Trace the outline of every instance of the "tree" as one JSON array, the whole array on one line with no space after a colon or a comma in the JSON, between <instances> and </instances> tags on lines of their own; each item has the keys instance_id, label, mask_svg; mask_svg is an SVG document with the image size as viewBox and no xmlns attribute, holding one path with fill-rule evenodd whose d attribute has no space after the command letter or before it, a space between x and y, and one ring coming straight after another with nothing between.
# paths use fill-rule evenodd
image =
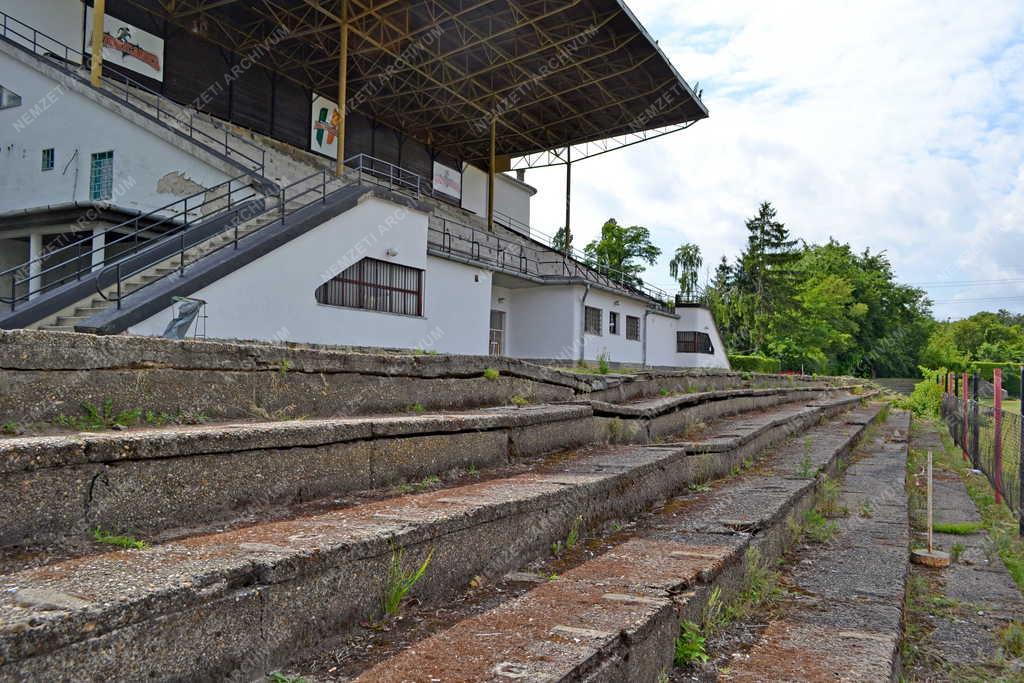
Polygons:
<instances>
[{"instance_id":1,"label":"tree","mask_svg":"<svg viewBox=\"0 0 1024 683\"><path fill-rule=\"evenodd\" d=\"M620 226L614 218L609 218L602 227L600 238L591 242L585 246L584 251L592 265L627 284L637 285L642 282L639 276L646 266L653 265L661 253L661 249L651 243L649 230L641 226Z\"/></svg>"},{"instance_id":2,"label":"tree","mask_svg":"<svg viewBox=\"0 0 1024 683\"><path fill-rule=\"evenodd\" d=\"M677 248L669 264L670 276L679 282L680 291L686 299L692 301L696 293L699 274L703 261L699 246L694 244L683 244Z\"/></svg>"},{"instance_id":3,"label":"tree","mask_svg":"<svg viewBox=\"0 0 1024 683\"><path fill-rule=\"evenodd\" d=\"M554 250L563 253L568 253L570 246L567 239L567 232L564 226L558 229L552 239L551 245Z\"/></svg>"}]
</instances>

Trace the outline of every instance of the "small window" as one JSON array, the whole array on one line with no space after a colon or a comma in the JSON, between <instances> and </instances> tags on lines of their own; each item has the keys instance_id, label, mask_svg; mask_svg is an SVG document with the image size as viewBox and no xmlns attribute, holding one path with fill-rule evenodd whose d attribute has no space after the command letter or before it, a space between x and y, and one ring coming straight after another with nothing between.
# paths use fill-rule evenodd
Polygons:
<instances>
[{"instance_id":1,"label":"small window","mask_svg":"<svg viewBox=\"0 0 1024 683\"><path fill-rule=\"evenodd\" d=\"M42 149L42 155L41 170L46 171L53 170L55 158L54 148Z\"/></svg>"},{"instance_id":2,"label":"small window","mask_svg":"<svg viewBox=\"0 0 1024 683\"><path fill-rule=\"evenodd\" d=\"M22 104L22 100L21 96L6 88L0 85L0 109L6 109L20 106Z\"/></svg>"},{"instance_id":3,"label":"small window","mask_svg":"<svg viewBox=\"0 0 1024 683\"><path fill-rule=\"evenodd\" d=\"M612 310L609 314L609 334L614 335L619 335L619 314Z\"/></svg>"},{"instance_id":4,"label":"small window","mask_svg":"<svg viewBox=\"0 0 1024 683\"><path fill-rule=\"evenodd\" d=\"M92 154L90 170L90 198L94 201L110 200L112 196L113 182L113 151Z\"/></svg>"},{"instance_id":5,"label":"small window","mask_svg":"<svg viewBox=\"0 0 1024 683\"><path fill-rule=\"evenodd\" d=\"M595 335L602 335L602 310L594 307L585 306L585 333Z\"/></svg>"},{"instance_id":6,"label":"small window","mask_svg":"<svg viewBox=\"0 0 1024 683\"><path fill-rule=\"evenodd\" d=\"M626 336L627 340L640 341L640 321L639 317L631 316L626 316Z\"/></svg>"},{"instance_id":7,"label":"small window","mask_svg":"<svg viewBox=\"0 0 1024 683\"><path fill-rule=\"evenodd\" d=\"M416 316L422 316L422 302L423 270L369 258L364 258L335 277L318 287L315 293L316 301L321 304Z\"/></svg>"},{"instance_id":8,"label":"small window","mask_svg":"<svg viewBox=\"0 0 1024 683\"><path fill-rule=\"evenodd\" d=\"M709 334L699 332L695 332L679 331L677 334L677 353L690 353L713 354L714 350Z\"/></svg>"}]
</instances>

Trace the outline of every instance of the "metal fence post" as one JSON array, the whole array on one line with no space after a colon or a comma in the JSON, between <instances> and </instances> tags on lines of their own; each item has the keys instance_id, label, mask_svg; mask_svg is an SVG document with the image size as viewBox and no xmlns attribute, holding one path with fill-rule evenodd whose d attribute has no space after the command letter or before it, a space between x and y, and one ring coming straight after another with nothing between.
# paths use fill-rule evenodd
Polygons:
<instances>
[{"instance_id":1,"label":"metal fence post","mask_svg":"<svg viewBox=\"0 0 1024 683\"><path fill-rule=\"evenodd\" d=\"M973 401L971 405L971 418L973 423L971 426L971 448L970 452L972 467L976 470L980 470L980 377L980 373L976 370L973 374Z\"/></svg>"},{"instance_id":2,"label":"metal fence post","mask_svg":"<svg viewBox=\"0 0 1024 683\"><path fill-rule=\"evenodd\" d=\"M1021 404L1020 415L1020 434L1018 460L1018 472L1019 492L1020 496L1018 500L1019 514L1019 534L1024 537L1024 467L1021 466L1024 461L1024 366L1021 366L1020 371L1021 388L1020 393Z\"/></svg>"},{"instance_id":3,"label":"metal fence post","mask_svg":"<svg viewBox=\"0 0 1024 683\"><path fill-rule=\"evenodd\" d=\"M969 461L968 452L968 414L970 387L968 377L968 372L962 373L962 423L961 440L962 456L965 461Z\"/></svg>"},{"instance_id":4,"label":"metal fence post","mask_svg":"<svg viewBox=\"0 0 1024 683\"><path fill-rule=\"evenodd\" d=\"M993 448L994 470L993 475L996 504L1000 504L1002 500L1003 485L1002 480L1002 387L1002 368L994 368L993 375L994 396L993 401L994 410L993 414L994 420Z\"/></svg>"}]
</instances>

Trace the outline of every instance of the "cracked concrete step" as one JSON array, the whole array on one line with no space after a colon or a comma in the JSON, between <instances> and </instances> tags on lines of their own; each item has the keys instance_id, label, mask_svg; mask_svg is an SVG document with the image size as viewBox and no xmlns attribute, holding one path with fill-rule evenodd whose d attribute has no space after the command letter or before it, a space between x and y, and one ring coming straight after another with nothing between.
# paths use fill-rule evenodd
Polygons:
<instances>
[{"instance_id":1,"label":"cracked concrete step","mask_svg":"<svg viewBox=\"0 0 1024 683\"><path fill-rule=\"evenodd\" d=\"M765 459L766 466L704 494L686 496L687 504L677 515L660 517L660 521L607 552L568 571L524 595L416 643L362 673L356 681L388 683L413 680L442 680L456 683L513 677L533 681L655 681L671 667L674 641L683 618L697 620L712 589L718 588L724 601L735 591L749 559L748 549L756 547L763 562L770 563L781 554L788 540L788 520L798 518L811 504L819 481L794 478L799 460L810 457L816 469L833 473L839 460L846 457L882 408L877 405L855 411L858 420L838 419L804 432L814 445L808 453L799 440L784 445ZM742 531L733 528L737 515L748 520ZM727 506L718 504L723 495L731 500Z\"/></svg>"},{"instance_id":2,"label":"cracked concrete step","mask_svg":"<svg viewBox=\"0 0 1024 683\"><path fill-rule=\"evenodd\" d=\"M731 661L718 680L743 683L798 680L811 682L896 680L899 673L899 648L907 570L907 555L910 538L905 483L910 413L896 410L887 419L878 437L859 448L860 456L843 475L839 504L851 510L850 516L836 520L838 532L827 546L815 546L801 554L801 561L788 572L793 597L784 600L749 651ZM872 506L870 517L856 513L866 501Z\"/></svg>"},{"instance_id":3,"label":"cracked concrete step","mask_svg":"<svg viewBox=\"0 0 1024 683\"><path fill-rule=\"evenodd\" d=\"M206 527L274 506L340 496L458 470L504 466L521 459L588 444L595 439L589 406L543 406L478 410L474 412L166 427L122 432L0 439L0 517L6 520L0 532L0 547L53 542L87 535L95 526L143 535L192 526Z\"/></svg>"},{"instance_id":4,"label":"cracked concrete step","mask_svg":"<svg viewBox=\"0 0 1024 683\"><path fill-rule=\"evenodd\" d=\"M859 396L844 396L814 406L792 405L732 420L759 432L755 438L737 438L734 451L693 455L685 445L674 448L619 447L523 475L365 504L325 513L173 542L142 551L123 551L57 563L0 577L0 681L26 678L131 680L154 675L165 679L257 676L302 648L377 612L377 587L397 548L414 558L433 552L432 568L416 587L422 600L437 600L462 589L473 575L501 576L545 552L582 517L588 523L635 513L693 481L724 474L750 455L860 403Z\"/></svg>"}]
</instances>

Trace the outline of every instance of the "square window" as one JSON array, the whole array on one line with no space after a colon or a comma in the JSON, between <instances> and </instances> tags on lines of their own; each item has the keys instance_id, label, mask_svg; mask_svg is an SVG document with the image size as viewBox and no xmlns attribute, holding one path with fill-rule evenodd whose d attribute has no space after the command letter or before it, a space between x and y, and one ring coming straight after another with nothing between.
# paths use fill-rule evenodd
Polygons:
<instances>
[{"instance_id":1,"label":"square window","mask_svg":"<svg viewBox=\"0 0 1024 683\"><path fill-rule=\"evenodd\" d=\"M47 171L54 169L55 155L54 148L42 149L42 154L41 171Z\"/></svg>"},{"instance_id":2,"label":"square window","mask_svg":"<svg viewBox=\"0 0 1024 683\"><path fill-rule=\"evenodd\" d=\"M609 313L609 333L613 335L619 335L619 314L613 311Z\"/></svg>"},{"instance_id":3,"label":"square window","mask_svg":"<svg viewBox=\"0 0 1024 683\"><path fill-rule=\"evenodd\" d=\"M90 169L90 199L94 201L108 200L112 198L113 174L113 150L99 153L92 154Z\"/></svg>"},{"instance_id":4,"label":"square window","mask_svg":"<svg viewBox=\"0 0 1024 683\"><path fill-rule=\"evenodd\" d=\"M600 336L602 333L602 310L594 307L585 306L585 333Z\"/></svg>"}]
</instances>

